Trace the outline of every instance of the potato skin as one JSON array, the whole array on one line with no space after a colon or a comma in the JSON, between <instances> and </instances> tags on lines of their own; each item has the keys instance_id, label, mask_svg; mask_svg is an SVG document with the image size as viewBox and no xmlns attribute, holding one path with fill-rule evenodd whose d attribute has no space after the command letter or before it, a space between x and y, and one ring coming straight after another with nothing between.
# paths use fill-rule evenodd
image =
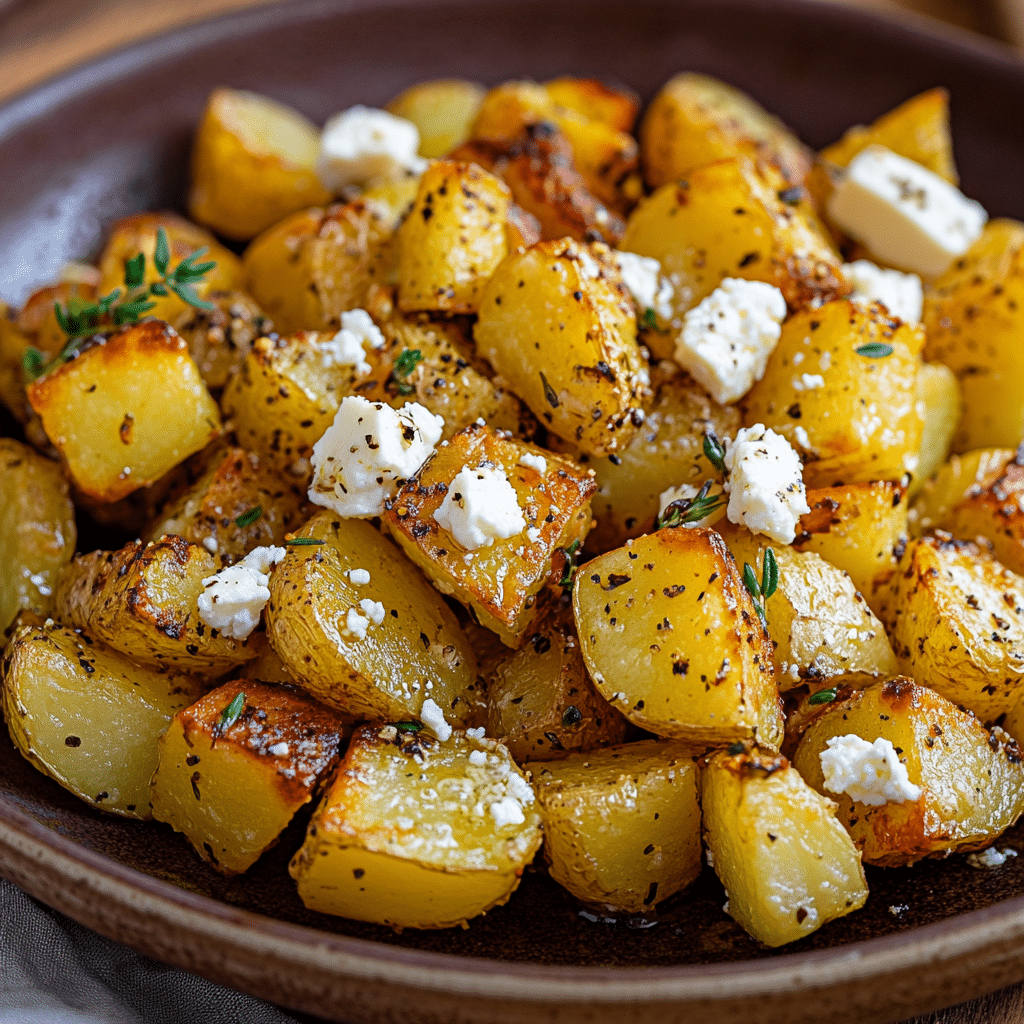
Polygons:
<instances>
[{"instance_id":1,"label":"potato skin","mask_svg":"<svg viewBox=\"0 0 1024 1024\"><path fill-rule=\"evenodd\" d=\"M600 122L619 132L631 132L633 128L640 105L639 97L631 91L623 88L610 86L596 79L563 76L544 83L544 89L556 105L576 112L589 120Z\"/></svg>"}]
</instances>

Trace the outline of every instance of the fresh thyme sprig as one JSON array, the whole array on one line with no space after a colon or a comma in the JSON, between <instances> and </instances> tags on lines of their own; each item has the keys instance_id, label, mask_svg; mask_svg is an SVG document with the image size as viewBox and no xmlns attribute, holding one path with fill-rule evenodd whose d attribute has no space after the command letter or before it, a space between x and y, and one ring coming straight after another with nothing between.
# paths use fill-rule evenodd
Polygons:
<instances>
[{"instance_id":1,"label":"fresh thyme sprig","mask_svg":"<svg viewBox=\"0 0 1024 1024\"><path fill-rule=\"evenodd\" d=\"M43 353L31 346L26 349L21 360L26 380L32 381L72 358L82 346L86 338L101 330L135 323L157 305L151 297L164 297L172 293L188 305L205 310L214 309L213 305L200 298L195 288L216 265L216 261L196 262L208 252L205 247L195 251L171 269L169 242L164 228L159 227L152 263L160 276L157 280L145 285L146 257L142 251L125 263L124 290L117 288L92 303L71 297L65 306L55 302L54 311L59 328L70 339L55 358L47 362Z\"/></svg>"},{"instance_id":2,"label":"fresh thyme sprig","mask_svg":"<svg viewBox=\"0 0 1024 1024\"><path fill-rule=\"evenodd\" d=\"M835 700L838 694L837 688L834 687L818 691L808 698L808 704L815 705L829 703Z\"/></svg>"},{"instance_id":3,"label":"fresh thyme sprig","mask_svg":"<svg viewBox=\"0 0 1024 1024\"><path fill-rule=\"evenodd\" d=\"M396 359L392 369L391 378L395 388L398 393L405 396L415 393L415 387L408 383L405 379L424 358L420 350L405 348Z\"/></svg>"},{"instance_id":4,"label":"fresh thyme sprig","mask_svg":"<svg viewBox=\"0 0 1024 1024\"><path fill-rule=\"evenodd\" d=\"M566 559L562 578L559 583L560 586L571 592L574 584L574 578L577 567L575 560L576 555L581 544L580 540L577 539L572 542L567 549L563 549Z\"/></svg>"},{"instance_id":5,"label":"fresh thyme sprig","mask_svg":"<svg viewBox=\"0 0 1024 1024\"><path fill-rule=\"evenodd\" d=\"M641 326L649 330L657 330L657 318L655 310L650 307L646 307L643 313L641 321Z\"/></svg>"},{"instance_id":6,"label":"fresh thyme sprig","mask_svg":"<svg viewBox=\"0 0 1024 1024\"><path fill-rule=\"evenodd\" d=\"M767 629L766 604L768 599L775 593L778 584L779 574L777 562L773 549L766 548L763 560L762 580L758 582L754 569L749 563L744 562L743 573L744 583L750 594L763 626Z\"/></svg>"},{"instance_id":7,"label":"fresh thyme sprig","mask_svg":"<svg viewBox=\"0 0 1024 1024\"><path fill-rule=\"evenodd\" d=\"M714 482L708 479L692 499L679 499L670 503L659 517L656 523L655 529L674 528L699 522L720 508L725 503L725 494L708 494Z\"/></svg>"},{"instance_id":8,"label":"fresh thyme sprig","mask_svg":"<svg viewBox=\"0 0 1024 1024\"><path fill-rule=\"evenodd\" d=\"M411 720L394 723L394 727L400 732L417 733L423 729L423 724L417 720Z\"/></svg>"},{"instance_id":9,"label":"fresh thyme sprig","mask_svg":"<svg viewBox=\"0 0 1024 1024\"><path fill-rule=\"evenodd\" d=\"M708 430L705 434L703 444L703 450L706 457L717 470L724 474L727 472L725 465L725 457L726 453L724 447L713 430Z\"/></svg>"},{"instance_id":10,"label":"fresh thyme sprig","mask_svg":"<svg viewBox=\"0 0 1024 1024\"><path fill-rule=\"evenodd\" d=\"M263 511L261 506L257 505L249 509L234 519L236 526L243 528L255 523L261 516Z\"/></svg>"}]
</instances>

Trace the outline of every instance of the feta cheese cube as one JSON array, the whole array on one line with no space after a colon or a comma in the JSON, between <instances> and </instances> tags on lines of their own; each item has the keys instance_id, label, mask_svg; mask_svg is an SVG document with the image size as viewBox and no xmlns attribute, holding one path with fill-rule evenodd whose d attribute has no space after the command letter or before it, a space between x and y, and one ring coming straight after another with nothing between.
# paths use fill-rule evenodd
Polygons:
<instances>
[{"instance_id":1,"label":"feta cheese cube","mask_svg":"<svg viewBox=\"0 0 1024 1024\"><path fill-rule=\"evenodd\" d=\"M307 495L312 502L330 508L344 517L367 518L382 514L386 500L395 490L399 481L413 476L431 454L441 435L445 421L417 403L408 403L397 411L383 403L372 403L359 396L348 396L343 399L331 426L314 446L312 458L313 479Z\"/></svg>"},{"instance_id":2,"label":"feta cheese cube","mask_svg":"<svg viewBox=\"0 0 1024 1024\"><path fill-rule=\"evenodd\" d=\"M798 456L785 437L759 424L739 430L735 440L727 441L724 462L729 475L724 485L724 491L730 495L726 515L731 522L747 527L752 533L761 533L780 543L790 544L795 539L797 522L800 516L810 511L802 478L802 465Z\"/></svg>"},{"instance_id":3,"label":"feta cheese cube","mask_svg":"<svg viewBox=\"0 0 1024 1024\"><path fill-rule=\"evenodd\" d=\"M287 552L283 547L261 546L248 553L241 561L203 580L204 591L198 597L199 618L207 625L234 639L246 639L259 622L262 610L270 598L269 577L274 566L284 558Z\"/></svg>"},{"instance_id":4,"label":"feta cheese cube","mask_svg":"<svg viewBox=\"0 0 1024 1024\"><path fill-rule=\"evenodd\" d=\"M433 514L433 518L444 529L448 531L460 546L470 551L493 544L495 539L506 539L521 533L526 527L526 520L518 503L516 492L501 468L482 465L474 469L464 468L453 478L443 501Z\"/></svg>"},{"instance_id":5,"label":"feta cheese cube","mask_svg":"<svg viewBox=\"0 0 1024 1024\"><path fill-rule=\"evenodd\" d=\"M349 581L356 585L364 585L370 583L370 574L366 569L356 569L348 570L348 577Z\"/></svg>"},{"instance_id":6,"label":"feta cheese cube","mask_svg":"<svg viewBox=\"0 0 1024 1024\"><path fill-rule=\"evenodd\" d=\"M880 268L868 260L862 259L843 265L843 273L854 289L851 298L862 303L879 302L884 304L890 313L909 324L916 325L921 320L923 305L923 290L920 277L915 274L906 274L896 270Z\"/></svg>"},{"instance_id":7,"label":"feta cheese cube","mask_svg":"<svg viewBox=\"0 0 1024 1024\"><path fill-rule=\"evenodd\" d=\"M319 341L319 349L324 367L329 368L335 365L352 365L361 374L369 373L372 367L365 360L366 345L378 350L385 345L384 336L374 323L368 312L361 308L341 313L341 328L331 339Z\"/></svg>"},{"instance_id":8,"label":"feta cheese cube","mask_svg":"<svg viewBox=\"0 0 1024 1024\"><path fill-rule=\"evenodd\" d=\"M738 401L764 374L768 358L778 342L786 312L786 303L781 290L764 282L727 278L712 293L685 315L683 325L675 344L675 361L692 375L718 402L725 404Z\"/></svg>"},{"instance_id":9,"label":"feta cheese cube","mask_svg":"<svg viewBox=\"0 0 1024 1024\"><path fill-rule=\"evenodd\" d=\"M647 309L651 309L658 321L667 322L671 320L673 312L672 302L674 291L671 282L661 275L661 266L658 260L628 252L615 251L612 255L617 263L623 282L635 301L639 311L639 319L643 318Z\"/></svg>"},{"instance_id":10,"label":"feta cheese cube","mask_svg":"<svg viewBox=\"0 0 1024 1024\"><path fill-rule=\"evenodd\" d=\"M326 190L339 194L347 185L364 186L375 182L397 179L408 173L421 173L427 162L418 156L419 134L416 124L379 109L357 105L330 118L322 131L315 170Z\"/></svg>"},{"instance_id":11,"label":"feta cheese cube","mask_svg":"<svg viewBox=\"0 0 1024 1024\"><path fill-rule=\"evenodd\" d=\"M886 263L929 278L937 277L979 237L988 217L984 208L934 172L880 145L870 145L854 157L828 202L828 213L836 225Z\"/></svg>"},{"instance_id":12,"label":"feta cheese cube","mask_svg":"<svg viewBox=\"0 0 1024 1024\"><path fill-rule=\"evenodd\" d=\"M519 464L529 468L532 468L542 475L546 474L547 466L546 459L542 456L532 452L528 452L519 458Z\"/></svg>"},{"instance_id":13,"label":"feta cheese cube","mask_svg":"<svg viewBox=\"0 0 1024 1024\"><path fill-rule=\"evenodd\" d=\"M831 792L848 795L851 799L869 806L881 806L888 802L899 803L918 799L922 793L920 787L910 782L906 766L901 762L890 740L880 737L870 743L856 734L830 737L819 756L824 778L824 787Z\"/></svg>"}]
</instances>

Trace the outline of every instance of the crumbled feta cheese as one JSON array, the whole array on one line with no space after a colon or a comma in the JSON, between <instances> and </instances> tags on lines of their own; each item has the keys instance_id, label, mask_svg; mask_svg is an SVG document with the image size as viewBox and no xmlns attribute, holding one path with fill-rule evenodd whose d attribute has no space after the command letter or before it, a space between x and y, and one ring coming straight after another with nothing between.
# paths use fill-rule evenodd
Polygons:
<instances>
[{"instance_id":1,"label":"crumbled feta cheese","mask_svg":"<svg viewBox=\"0 0 1024 1024\"><path fill-rule=\"evenodd\" d=\"M379 738L387 742L395 740L398 735L398 729L393 725L386 725L378 733Z\"/></svg>"},{"instance_id":2,"label":"crumbled feta cheese","mask_svg":"<svg viewBox=\"0 0 1024 1024\"><path fill-rule=\"evenodd\" d=\"M799 378L793 381L793 388L798 391L807 390L812 390L823 387L825 382L823 376L816 374L803 373Z\"/></svg>"},{"instance_id":3,"label":"crumbled feta cheese","mask_svg":"<svg viewBox=\"0 0 1024 1024\"><path fill-rule=\"evenodd\" d=\"M359 602L359 606L362 611L374 624L379 625L383 622L386 614L385 609L382 603L368 599L364 599Z\"/></svg>"},{"instance_id":4,"label":"crumbled feta cheese","mask_svg":"<svg viewBox=\"0 0 1024 1024\"><path fill-rule=\"evenodd\" d=\"M909 324L915 325L921 320L923 305L923 291L921 279L917 274L908 274L895 270L881 268L867 260L862 259L842 265L843 273L854 289L851 298L860 302L879 302L885 305L890 313Z\"/></svg>"},{"instance_id":5,"label":"crumbled feta cheese","mask_svg":"<svg viewBox=\"0 0 1024 1024\"><path fill-rule=\"evenodd\" d=\"M800 516L810 511L802 478L802 467L799 457L786 438L761 424L739 430L735 440L726 441L725 466L729 473L723 489L730 496L726 515L731 522L747 527L751 532L763 534L780 543L791 544L796 534L796 526Z\"/></svg>"},{"instance_id":6,"label":"crumbled feta cheese","mask_svg":"<svg viewBox=\"0 0 1024 1024\"><path fill-rule=\"evenodd\" d=\"M635 300L642 319L647 309L652 309L657 320L663 322L670 321L673 313L672 302L674 290L670 281L661 275L661 266L658 260L628 252L616 251L612 254L617 264L624 284Z\"/></svg>"},{"instance_id":7,"label":"crumbled feta cheese","mask_svg":"<svg viewBox=\"0 0 1024 1024\"><path fill-rule=\"evenodd\" d=\"M407 173L421 173L427 162L418 156L419 132L415 124L379 109L356 105L330 118L322 131L316 171L325 189L335 193L350 185L364 186L377 181L399 178Z\"/></svg>"},{"instance_id":8,"label":"crumbled feta cheese","mask_svg":"<svg viewBox=\"0 0 1024 1024\"><path fill-rule=\"evenodd\" d=\"M538 454L532 452L528 452L519 458L519 464L536 470L543 476L547 470L547 463L545 458Z\"/></svg>"},{"instance_id":9,"label":"crumbled feta cheese","mask_svg":"<svg viewBox=\"0 0 1024 1024\"><path fill-rule=\"evenodd\" d=\"M786 303L780 289L762 282L727 277L709 296L685 314L683 326L675 342L675 361L685 369L721 404L737 402L764 374L768 358L778 342L786 312Z\"/></svg>"},{"instance_id":10,"label":"crumbled feta cheese","mask_svg":"<svg viewBox=\"0 0 1024 1024\"><path fill-rule=\"evenodd\" d=\"M485 738L485 727L478 727L476 728L470 728L466 730L466 735L470 738L476 740L481 740Z\"/></svg>"},{"instance_id":11,"label":"crumbled feta cheese","mask_svg":"<svg viewBox=\"0 0 1024 1024\"><path fill-rule=\"evenodd\" d=\"M267 752L276 757L287 757L290 752L290 745L285 741L281 741L269 747Z\"/></svg>"},{"instance_id":12,"label":"crumbled feta cheese","mask_svg":"<svg viewBox=\"0 0 1024 1024\"><path fill-rule=\"evenodd\" d=\"M202 580L205 589L198 597L199 618L207 625L234 639L246 639L259 622L260 614L271 596L268 587L270 570L288 554L284 547L261 546L251 551L238 563Z\"/></svg>"},{"instance_id":13,"label":"crumbled feta cheese","mask_svg":"<svg viewBox=\"0 0 1024 1024\"><path fill-rule=\"evenodd\" d=\"M870 743L856 734L830 737L826 749L819 754L824 778L824 787L831 792L850 796L853 800L869 806L880 806L890 802L899 803L916 800L922 795L920 787L910 782L906 766L900 761L890 740L880 737Z\"/></svg>"},{"instance_id":14,"label":"crumbled feta cheese","mask_svg":"<svg viewBox=\"0 0 1024 1024\"><path fill-rule=\"evenodd\" d=\"M527 528L527 537L530 543L533 544L539 542L542 537L542 532L537 526L531 526Z\"/></svg>"},{"instance_id":15,"label":"crumbled feta cheese","mask_svg":"<svg viewBox=\"0 0 1024 1024\"><path fill-rule=\"evenodd\" d=\"M203 539L203 546L212 554L216 555L219 550L219 546L217 538L213 536L208 536Z\"/></svg>"},{"instance_id":16,"label":"crumbled feta cheese","mask_svg":"<svg viewBox=\"0 0 1024 1024\"><path fill-rule=\"evenodd\" d=\"M483 546L491 546L495 539L506 539L521 533L526 528L526 521L518 502L516 493L503 470L499 467L481 465L474 469L463 468L452 481L442 502L432 516L463 548L473 551Z\"/></svg>"},{"instance_id":17,"label":"crumbled feta cheese","mask_svg":"<svg viewBox=\"0 0 1024 1024\"><path fill-rule=\"evenodd\" d=\"M671 487L662 492L659 497L659 518L664 515L668 506L674 502L682 500L692 500L699 494L699 488L685 483L675 487ZM682 524L688 528L707 525L709 517L705 517L698 521ZM709 492L708 497L722 493L721 487L715 486Z\"/></svg>"},{"instance_id":18,"label":"crumbled feta cheese","mask_svg":"<svg viewBox=\"0 0 1024 1024\"><path fill-rule=\"evenodd\" d=\"M430 697L423 702L419 716L424 725L430 729L438 739L443 742L448 740L452 733L452 727L447 723L443 711Z\"/></svg>"},{"instance_id":19,"label":"crumbled feta cheese","mask_svg":"<svg viewBox=\"0 0 1024 1024\"><path fill-rule=\"evenodd\" d=\"M325 506L346 517L367 518L382 514L385 502L399 481L413 476L431 454L441 435L444 420L417 403L408 403L398 411L383 403L372 403L358 395L343 398L332 424L314 446L312 459L313 479L307 495L313 503Z\"/></svg>"},{"instance_id":20,"label":"crumbled feta cheese","mask_svg":"<svg viewBox=\"0 0 1024 1024\"><path fill-rule=\"evenodd\" d=\"M794 432L797 442L805 452L811 451L811 444L806 429L802 426L797 425L794 429Z\"/></svg>"},{"instance_id":21,"label":"crumbled feta cheese","mask_svg":"<svg viewBox=\"0 0 1024 1024\"><path fill-rule=\"evenodd\" d=\"M356 585L364 585L369 583L371 578L368 570L356 568L348 571L347 575L350 582Z\"/></svg>"},{"instance_id":22,"label":"crumbled feta cheese","mask_svg":"<svg viewBox=\"0 0 1024 1024\"><path fill-rule=\"evenodd\" d=\"M345 630L348 634L359 640L365 639L370 622L369 618L359 614L356 608L350 607L347 611L346 615Z\"/></svg>"},{"instance_id":23,"label":"crumbled feta cheese","mask_svg":"<svg viewBox=\"0 0 1024 1024\"><path fill-rule=\"evenodd\" d=\"M523 810L518 800L510 796L506 796L502 800L490 803L489 810L494 820L496 829L512 824L521 824L526 820Z\"/></svg>"},{"instance_id":24,"label":"crumbled feta cheese","mask_svg":"<svg viewBox=\"0 0 1024 1024\"><path fill-rule=\"evenodd\" d=\"M886 263L931 278L938 276L979 237L987 218L984 208L934 172L880 145L870 145L854 157L828 202L828 213L836 225Z\"/></svg>"},{"instance_id":25,"label":"crumbled feta cheese","mask_svg":"<svg viewBox=\"0 0 1024 1024\"><path fill-rule=\"evenodd\" d=\"M909 904L895 904L889 906L889 911L893 916L900 917L905 911L909 909Z\"/></svg>"},{"instance_id":26,"label":"crumbled feta cheese","mask_svg":"<svg viewBox=\"0 0 1024 1024\"><path fill-rule=\"evenodd\" d=\"M984 850L966 855L968 865L978 869L988 869L1002 866L1007 860L1018 856L1017 851L1008 847L1000 851L993 847Z\"/></svg>"},{"instance_id":27,"label":"crumbled feta cheese","mask_svg":"<svg viewBox=\"0 0 1024 1024\"><path fill-rule=\"evenodd\" d=\"M486 753L482 750L472 750L469 755L468 759L470 764L477 767L481 767L486 765L487 757Z\"/></svg>"},{"instance_id":28,"label":"crumbled feta cheese","mask_svg":"<svg viewBox=\"0 0 1024 1024\"><path fill-rule=\"evenodd\" d=\"M335 365L349 365L354 367L359 374L370 373L371 365L365 360L366 346L376 349L382 348L385 343L384 336L374 323L368 312L361 308L341 313L341 329L332 337L326 340L320 340L318 347L324 368L329 368Z\"/></svg>"}]
</instances>

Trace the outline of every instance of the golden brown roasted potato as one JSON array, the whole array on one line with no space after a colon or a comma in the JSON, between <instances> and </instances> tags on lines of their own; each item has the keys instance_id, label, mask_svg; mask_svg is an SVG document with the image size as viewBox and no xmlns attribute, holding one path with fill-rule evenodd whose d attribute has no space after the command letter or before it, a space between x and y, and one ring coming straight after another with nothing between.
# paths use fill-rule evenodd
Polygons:
<instances>
[{"instance_id":1,"label":"golden brown roasted potato","mask_svg":"<svg viewBox=\"0 0 1024 1024\"><path fill-rule=\"evenodd\" d=\"M43 626L22 628L5 649L3 665L3 702L5 715L15 746L34 766L90 805L117 814L141 819L150 818L150 781L158 760L157 741L174 715L200 697L203 687L193 677L142 669L124 656L106 648L88 634L49 622Z\"/></svg>"},{"instance_id":2,"label":"golden brown roasted potato","mask_svg":"<svg viewBox=\"0 0 1024 1024\"><path fill-rule=\"evenodd\" d=\"M927 480L946 462L963 409L962 391L955 373L942 363L922 363L918 375L918 401L924 403L924 424L917 464L909 488L908 497L911 501L921 490Z\"/></svg>"},{"instance_id":3,"label":"golden brown roasted potato","mask_svg":"<svg viewBox=\"0 0 1024 1024\"><path fill-rule=\"evenodd\" d=\"M226 237L242 241L250 239L294 211L327 203L331 197L316 175L315 165L319 147L319 129L295 109L256 93L218 87L210 95L193 144L189 209L190 217Z\"/></svg>"},{"instance_id":4,"label":"golden brown roasted potato","mask_svg":"<svg viewBox=\"0 0 1024 1024\"><path fill-rule=\"evenodd\" d=\"M1024 348L1019 341L1024 335L1024 223L1008 220L990 220L979 239L926 291L923 320L927 336L925 358L945 363L957 376L963 392L963 412L951 447L957 454L981 447L1016 447L1024 437Z\"/></svg>"},{"instance_id":5,"label":"golden brown roasted potato","mask_svg":"<svg viewBox=\"0 0 1024 1024\"><path fill-rule=\"evenodd\" d=\"M726 890L725 910L755 938L769 946L779 946L804 937L830 921L863 907L868 895L860 854L835 815L836 803L817 794L783 756L763 752L748 743L742 751L724 750L713 757L701 777L701 793L708 858Z\"/></svg>"},{"instance_id":6,"label":"golden brown roasted potato","mask_svg":"<svg viewBox=\"0 0 1024 1024\"><path fill-rule=\"evenodd\" d=\"M551 876L578 898L601 912L652 913L656 904L687 887L701 871L701 816L697 793L697 768L686 744L675 741L648 740L585 753L572 753L565 760L534 766L537 799L544 815L545 851Z\"/></svg>"},{"instance_id":7,"label":"golden brown roasted potato","mask_svg":"<svg viewBox=\"0 0 1024 1024\"><path fill-rule=\"evenodd\" d=\"M506 902L541 842L541 820L532 789L502 746L488 739L473 739L458 731L442 742L424 732L409 732L402 726L365 726L357 731L329 790L314 814L306 839L290 866L302 901L312 910L404 928L439 928L455 926Z\"/></svg>"},{"instance_id":8,"label":"golden brown roasted potato","mask_svg":"<svg viewBox=\"0 0 1024 1024\"><path fill-rule=\"evenodd\" d=\"M799 184L811 166L807 150L779 119L771 115L745 93L710 76L687 72L673 77L661 89L647 110L640 129L641 155L646 183L653 189L684 177L695 168L726 158L741 156L772 161L792 184Z\"/></svg>"},{"instance_id":9,"label":"golden brown roasted potato","mask_svg":"<svg viewBox=\"0 0 1024 1024\"><path fill-rule=\"evenodd\" d=\"M949 534L942 533L910 542L900 559L881 616L888 629L902 672L990 722L1015 705L1024 685L1024 579L1003 567L974 542L954 541Z\"/></svg>"},{"instance_id":10,"label":"golden brown roasted potato","mask_svg":"<svg viewBox=\"0 0 1024 1024\"><path fill-rule=\"evenodd\" d=\"M773 667L771 641L759 618L735 562L720 535L707 528L662 528L584 564L576 573L573 595L577 630L587 667L600 693L632 722L658 735L684 739L696 745L715 746L750 737L776 750L783 737L783 719Z\"/></svg>"},{"instance_id":11,"label":"golden brown roasted potato","mask_svg":"<svg viewBox=\"0 0 1024 1024\"><path fill-rule=\"evenodd\" d=\"M761 423L784 435L804 459L804 482L810 488L896 479L917 466L924 423L917 401L918 355L923 339L919 330L889 316L882 304L867 305L839 299L816 309L804 309L783 323L780 340L769 358L765 373L741 402L745 425Z\"/></svg>"},{"instance_id":12,"label":"golden brown roasted potato","mask_svg":"<svg viewBox=\"0 0 1024 1024\"><path fill-rule=\"evenodd\" d=\"M71 559L76 543L75 509L70 498L68 483L59 465L12 438L0 438L0 633L6 632L20 611L32 612L44 620L52 611L54 590L59 572Z\"/></svg>"},{"instance_id":13,"label":"golden brown roasted potato","mask_svg":"<svg viewBox=\"0 0 1024 1024\"><path fill-rule=\"evenodd\" d=\"M59 577L55 598L56 615L64 623L91 631L98 639L141 665L160 671L180 671L205 678L214 678L257 656L262 637L255 633L246 640L236 640L206 626L199 618L197 599L204 590L203 579L214 575L221 565L205 547L170 536L148 544L135 540L117 552L96 551L76 556Z\"/></svg>"},{"instance_id":14,"label":"golden brown roasted potato","mask_svg":"<svg viewBox=\"0 0 1024 1024\"><path fill-rule=\"evenodd\" d=\"M113 502L155 481L206 445L220 432L220 415L183 340L168 325L157 320L144 320L106 337L98 336L86 343L73 360L63 364L28 386L28 398L48 437L59 452L76 487L84 493L103 502Z\"/></svg>"},{"instance_id":15,"label":"golden brown roasted potato","mask_svg":"<svg viewBox=\"0 0 1024 1024\"><path fill-rule=\"evenodd\" d=\"M598 121L619 132L632 132L640 104L638 96L630 90L611 86L594 79L563 76L544 83L544 89L556 105L572 110L591 121Z\"/></svg>"},{"instance_id":16,"label":"golden brown roasted potato","mask_svg":"<svg viewBox=\"0 0 1024 1024\"><path fill-rule=\"evenodd\" d=\"M420 134L419 156L434 159L443 157L469 138L470 129L486 90L476 83L458 79L440 79L417 83L394 98L385 106L388 111L415 124Z\"/></svg>"},{"instance_id":17,"label":"golden brown roasted potato","mask_svg":"<svg viewBox=\"0 0 1024 1024\"><path fill-rule=\"evenodd\" d=\"M594 490L593 478L567 460L538 450L474 422L454 436L448 445L439 448L412 479L405 483L387 505L382 521L403 550L443 594L453 595L470 608L479 623L495 631L509 647L517 647L537 615L537 595L553 574L561 574L567 549L584 539L591 521L590 498ZM482 465L502 470L514 490L525 525L519 533L469 552L434 517L462 469L473 470ZM543 460L543 471L535 461Z\"/></svg>"},{"instance_id":18,"label":"golden brown roasted potato","mask_svg":"<svg viewBox=\"0 0 1024 1024\"><path fill-rule=\"evenodd\" d=\"M336 765L347 726L343 715L320 704L291 686L266 684L247 678L222 685L176 715L159 741L159 764L152 779L152 816L184 834L199 855L224 874L245 872L279 837L298 809L312 800L321 782Z\"/></svg>"},{"instance_id":19,"label":"golden brown roasted potato","mask_svg":"<svg viewBox=\"0 0 1024 1024\"><path fill-rule=\"evenodd\" d=\"M808 728L792 762L811 786L839 802L839 818L862 851L866 863L894 866L914 863L927 855L982 848L1017 820L1024 808L1024 766L1018 745L1001 729L986 730L975 718L935 692L902 676L852 693L847 699L828 704L828 711ZM869 804L826 789L821 757L831 738L852 735L870 743L880 738L892 744L910 783L920 789L918 798Z\"/></svg>"},{"instance_id":20,"label":"golden brown roasted potato","mask_svg":"<svg viewBox=\"0 0 1024 1024\"><path fill-rule=\"evenodd\" d=\"M396 720L418 718L425 700L432 698L452 724L471 725L483 714L482 695L476 696L478 670L475 657L450 608L391 542L363 520L342 519L327 509L314 516L297 535L284 562L275 569L270 581L271 598L266 608L268 637L287 669L304 688L326 704L362 717ZM371 582L361 585L349 579L350 570L367 569ZM372 606L379 603L384 612L379 621L371 616Z\"/></svg>"},{"instance_id":21,"label":"golden brown roasted potato","mask_svg":"<svg viewBox=\"0 0 1024 1024\"><path fill-rule=\"evenodd\" d=\"M685 182L664 184L632 212L620 248L659 260L665 273L675 282L674 308L677 318L699 303L727 277L764 281L780 288L792 310L830 301L850 291L842 275L841 259L811 219L798 205L787 204L778 194L785 183L776 170L755 164L744 156L717 161L692 170Z\"/></svg>"},{"instance_id":22,"label":"golden brown roasted potato","mask_svg":"<svg viewBox=\"0 0 1024 1024\"><path fill-rule=\"evenodd\" d=\"M559 242L541 242L522 252L513 252L500 263L485 287L474 334L479 351L536 415L555 432L591 454L610 454L625 446L643 420L642 407L648 395L648 371L636 340L636 315L616 269L601 246L587 247L566 239Z\"/></svg>"}]
</instances>

